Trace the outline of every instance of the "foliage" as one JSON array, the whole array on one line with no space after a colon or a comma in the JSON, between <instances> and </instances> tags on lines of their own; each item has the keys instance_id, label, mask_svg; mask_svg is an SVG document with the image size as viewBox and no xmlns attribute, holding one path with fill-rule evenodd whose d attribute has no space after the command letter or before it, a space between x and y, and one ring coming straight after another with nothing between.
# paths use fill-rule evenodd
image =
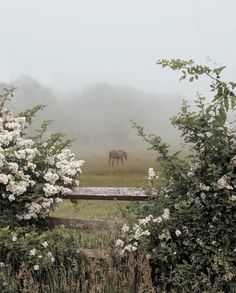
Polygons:
<instances>
[{"instance_id":1,"label":"foliage","mask_svg":"<svg viewBox=\"0 0 236 293\"><path fill-rule=\"evenodd\" d=\"M105 258L87 257L86 250L82 250L80 244L80 234L75 230L67 229L61 226L50 231L39 232L31 227L25 228L17 228L13 230L8 227L0 229L0 245L1 249L0 264L0 291L4 293L27 292L91 292L153 292L149 265L146 259L141 256L137 258L130 256L126 258L122 258L113 251L108 250L104 251Z\"/></svg>"},{"instance_id":2,"label":"foliage","mask_svg":"<svg viewBox=\"0 0 236 293\"><path fill-rule=\"evenodd\" d=\"M39 232L31 227L25 228L20 227L13 230L7 227L0 229L0 245L1 249L0 266L0 278L1 282L0 289L1 292L16 292L16 286L24 286L29 285L29 281L27 278L27 274L39 282L44 282L44 279L48 277L53 270L62 270L67 268L77 274L78 278L87 259L83 253L79 251L78 242L78 237L76 231L70 231L62 227L57 228L52 231ZM7 276L7 272L11 272L11 278L16 278L14 287L14 282ZM19 281L17 285L17 280Z\"/></svg>"},{"instance_id":3,"label":"foliage","mask_svg":"<svg viewBox=\"0 0 236 293\"><path fill-rule=\"evenodd\" d=\"M4 93L0 97L0 190L1 194L0 201L1 212L0 217L0 225L14 225L21 222L28 222L37 219L46 217L53 206L61 201L62 196L71 193L71 188L79 184L78 180L83 162L75 160L75 155L67 148L71 141L64 139L63 135L59 133L52 134L47 140L42 137L51 121L44 121L41 127L34 137L27 137L25 133L25 129L32 121L32 119L38 111L43 109L44 105L39 105L20 114L15 117L6 107L6 102L14 95L14 89L4 89Z\"/></svg>"},{"instance_id":4,"label":"foliage","mask_svg":"<svg viewBox=\"0 0 236 293\"><path fill-rule=\"evenodd\" d=\"M171 154L168 145L162 142L161 138L154 135L147 135L142 127L134 124L140 136L151 145L151 149L158 152L158 158L161 163L160 173L164 187L157 191L158 195L143 209L143 213L146 217L133 227L129 227L117 244L121 248L123 253L127 253L135 245L135 250L143 246L147 249L153 274L153 279L160 292L234 292L236 285L235 255L236 251L236 219L235 215L236 189L236 139L233 128L227 121L229 111L235 110L236 104L235 83L221 81L221 74L225 67L213 68L195 65L193 61L171 60L162 60L157 63L164 67L182 71L181 79L187 79L191 82L202 76L210 77L210 87L213 95L211 102L203 96L198 94L195 102L196 107L192 111L186 100L183 103L181 112L172 119L172 124L180 130L186 144L190 145L192 149L191 155L185 160L180 160L177 153Z\"/></svg>"}]
</instances>

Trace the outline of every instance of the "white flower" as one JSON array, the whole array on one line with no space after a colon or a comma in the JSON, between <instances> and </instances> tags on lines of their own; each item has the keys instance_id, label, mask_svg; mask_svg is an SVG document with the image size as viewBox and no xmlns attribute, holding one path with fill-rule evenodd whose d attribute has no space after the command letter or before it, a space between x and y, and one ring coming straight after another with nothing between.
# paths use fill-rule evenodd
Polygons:
<instances>
[{"instance_id":1,"label":"white flower","mask_svg":"<svg viewBox=\"0 0 236 293\"><path fill-rule=\"evenodd\" d=\"M228 179L227 176L223 175L225 176L222 176L219 180L218 178L217 185L218 189L223 189L225 188L231 190L229 189L233 189L233 188L232 186L228 184L227 179Z\"/></svg>"},{"instance_id":2,"label":"white flower","mask_svg":"<svg viewBox=\"0 0 236 293\"><path fill-rule=\"evenodd\" d=\"M16 144L18 147L23 148L31 148L35 145L34 144L33 140L29 139L24 139L20 137L20 138L17 139Z\"/></svg>"},{"instance_id":3,"label":"white flower","mask_svg":"<svg viewBox=\"0 0 236 293\"><path fill-rule=\"evenodd\" d=\"M55 173L50 170L44 175L44 179L50 183L50 184L54 185L59 178L59 176Z\"/></svg>"},{"instance_id":4,"label":"white flower","mask_svg":"<svg viewBox=\"0 0 236 293\"><path fill-rule=\"evenodd\" d=\"M160 240L164 240L164 239L168 240L171 239L170 233L168 229L163 229L162 231L162 235L161 233L158 237Z\"/></svg>"},{"instance_id":5,"label":"white flower","mask_svg":"<svg viewBox=\"0 0 236 293\"><path fill-rule=\"evenodd\" d=\"M156 223L161 223L162 221L162 217L159 216L159 217L153 219L153 222Z\"/></svg>"},{"instance_id":6,"label":"white flower","mask_svg":"<svg viewBox=\"0 0 236 293\"><path fill-rule=\"evenodd\" d=\"M12 241L15 242L17 239L16 235L13 235L12 237Z\"/></svg>"},{"instance_id":7,"label":"white flower","mask_svg":"<svg viewBox=\"0 0 236 293\"><path fill-rule=\"evenodd\" d=\"M206 194L203 192L201 192L200 195L201 199L204 200L206 199Z\"/></svg>"},{"instance_id":8,"label":"white flower","mask_svg":"<svg viewBox=\"0 0 236 293\"><path fill-rule=\"evenodd\" d=\"M68 195L72 193L72 190L68 188L62 187L62 185L59 189L62 195Z\"/></svg>"},{"instance_id":9,"label":"white flower","mask_svg":"<svg viewBox=\"0 0 236 293\"><path fill-rule=\"evenodd\" d=\"M153 168L149 168L148 173L148 180L152 180L158 178L158 175L157 177L155 170L154 172Z\"/></svg>"},{"instance_id":10,"label":"white flower","mask_svg":"<svg viewBox=\"0 0 236 293\"><path fill-rule=\"evenodd\" d=\"M134 246L134 244L131 248L132 251L136 251L137 250L137 246Z\"/></svg>"},{"instance_id":11,"label":"white flower","mask_svg":"<svg viewBox=\"0 0 236 293\"><path fill-rule=\"evenodd\" d=\"M15 196L12 194L8 196L9 201L14 201L15 200Z\"/></svg>"},{"instance_id":12,"label":"white flower","mask_svg":"<svg viewBox=\"0 0 236 293\"><path fill-rule=\"evenodd\" d=\"M5 156L1 153L0 154L0 166L1 168L4 164L5 160ZM1 146L0 148L1 150Z\"/></svg>"},{"instance_id":13,"label":"white flower","mask_svg":"<svg viewBox=\"0 0 236 293\"><path fill-rule=\"evenodd\" d=\"M142 232L142 235L147 236L151 235L150 234L149 230L144 230L146 231Z\"/></svg>"},{"instance_id":14,"label":"white flower","mask_svg":"<svg viewBox=\"0 0 236 293\"><path fill-rule=\"evenodd\" d=\"M122 233L124 234L129 231L130 228L129 227L127 224L124 224L122 228Z\"/></svg>"},{"instance_id":15,"label":"white flower","mask_svg":"<svg viewBox=\"0 0 236 293\"><path fill-rule=\"evenodd\" d=\"M47 256L52 257L52 252L48 252L47 255Z\"/></svg>"},{"instance_id":16,"label":"white flower","mask_svg":"<svg viewBox=\"0 0 236 293\"><path fill-rule=\"evenodd\" d=\"M135 232L133 236L133 239L139 240L139 239L142 235L142 231L141 227L136 224L135 224L133 228L133 229Z\"/></svg>"},{"instance_id":17,"label":"white flower","mask_svg":"<svg viewBox=\"0 0 236 293\"><path fill-rule=\"evenodd\" d=\"M205 191L209 191L210 189L210 187L205 185L204 183L200 183L200 187L199 185L200 190Z\"/></svg>"},{"instance_id":18,"label":"white flower","mask_svg":"<svg viewBox=\"0 0 236 293\"><path fill-rule=\"evenodd\" d=\"M5 174L0 174L0 183L3 183L5 186L8 182L8 180L9 180L7 175Z\"/></svg>"},{"instance_id":19,"label":"white flower","mask_svg":"<svg viewBox=\"0 0 236 293\"><path fill-rule=\"evenodd\" d=\"M9 164L8 162L8 166L11 172L16 173L18 172L19 167L17 163L10 162Z\"/></svg>"},{"instance_id":20,"label":"white flower","mask_svg":"<svg viewBox=\"0 0 236 293\"><path fill-rule=\"evenodd\" d=\"M56 198L55 199L55 203L58 204L64 201L60 198L58 197Z\"/></svg>"},{"instance_id":21,"label":"white flower","mask_svg":"<svg viewBox=\"0 0 236 293\"><path fill-rule=\"evenodd\" d=\"M35 218L39 217L36 215L39 214L42 208L43 207L39 204L35 202L31 202L30 204L26 204L25 206L28 210L28 212L31 216L31 218Z\"/></svg>"},{"instance_id":22,"label":"white flower","mask_svg":"<svg viewBox=\"0 0 236 293\"><path fill-rule=\"evenodd\" d=\"M4 262L0 262L0 268L4 267L5 266Z\"/></svg>"},{"instance_id":23,"label":"white flower","mask_svg":"<svg viewBox=\"0 0 236 293\"><path fill-rule=\"evenodd\" d=\"M166 220L168 220L170 216L170 212L168 208L165 208L164 211L163 215L162 213L162 218Z\"/></svg>"},{"instance_id":24,"label":"white flower","mask_svg":"<svg viewBox=\"0 0 236 293\"><path fill-rule=\"evenodd\" d=\"M231 201L236 201L236 195L232 195L230 198Z\"/></svg>"},{"instance_id":25,"label":"white flower","mask_svg":"<svg viewBox=\"0 0 236 293\"><path fill-rule=\"evenodd\" d=\"M60 188L59 190L58 186L55 186L48 183L47 182L43 188L43 192L44 191L46 197L50 197L52 195L56 194L60 192Z\"/></svg>"},{"instance_id":26,"label":"white flower","mask_svg":"<svg viewBox=\"0 0 236 293\"><path fill-rule=\"evenodd\" d=\"M62 181L63 179L64 184L72 184L73 180L72 178L66 176L62 176Z\"/></svg>"},{"instance_id":27,"label":"white flower","mask_svg":"<svg viewBox=\"0 0 236 293\"><path fill-rule=\"evenodd\" d=\"M45 240L42 244L45 249L48 245L48 244Z\"/></svg>"},{"instance_id":28,"label":"white flower","mask_svg":"<svg viewBox=\"0 0 236 293\"><path fill-rule=\"evenodd\" d=\"M119 238L116 242L115 246L118 246L123 247L124 243L124 241L120 239Z\"/></svg>"},{"instance_id":29,"label":"white flower","mask_svg":"<svg viewBox=\"0 0 236 293\"><path fill-rule=\"evenodd\" d=\"M53 202L53 199L51 198L44 198L42 203L41 204L42 207L45 208L49 208ZM56 202L56 199L55 200Z\"/></svg>"},{"instance_id":30,"label":"white flower","mask_svg":"<svg viewBox=\"0 0 236 293\"><path fill-rule=\"evenodd\" d=\"M55 262L55 258L53 257L51 257L51 262L54 263Z\"/></svg>"},{"instance_id":31,"label":"white flower","mask_svg":"<svg viewBox=\"0 0 236 293\"><path fill-rule=\"evenodd\" d=\"M177 229L175 232L176 236L178 237L183 233L181 231Z\"/></svg>"},{"instance_id":32,"label":"white flower","mask_svg":"<svg viewBox=\"0 0 236 293\"><path fill-rule=\"evenodd\" d=\"M29 182L21 180L22 181L10 181L6 187L6 190L10 192L15 195L20 195L24 193L27 189L28 185L29 187Z\"/></svg>"},{"instance_id":33,"label":"white flower","mask_svg":"<svg viewBox=\"0 0 236 293\"><path fill-rule=\"evenodd\" d=\"M30 250L29 253L30 256L35 256L36 254L36 249L34 248Z\"/></svg>"},{"instance_id":34,"label":"white flower","mask_svg":"<svg viewBox=\"0 0 236 293\"><path fill-rule=\"evenodd\" d=\"M131 245L133 244L129 244L125 246L123 250L124 251L128 251L128 252L132 251L136 251L137 250L137 246Z\"/></svg>"},{"instance_id":35,"label":"white flower","mask_svg":"<svg viewBox=\"0 0 236 293\"><path fill-rule=\"evenodd\" d=\"M227 121L226 121L224 125L223 125L226 129L228 132L232 132L233 130L233 128L231 124Z\"/></svg>"},{"instance_id":36,"label":"white flower","mask_svg":"<svg viewBox=\"0 0 236 293\"><path fill-rule=\"evenodd\" d=\"M49 155L46 159L46 162L50 165L54 165L55 162L54 157L50 156Z\"/></svg>"},{"instance_id":37,"label":"white flower","mask_svg":"<svg viewBox=\"0 0 236 293\"><path fill-rule=\"evenodd\" d=\"M153 216L151 215L150 215L145 218L139 220L139 225L145 225L152 220Z\"/></svg>"},{"instance_id":38,"label":"white flower","mask_svg":"<svg viewBox=\"0 0 236 293\"><path fill-rule=\"evenodd\" d=\"M34 265L33 269L36 271L39 270L39 265Z\"/></svg>"}]
</instances>

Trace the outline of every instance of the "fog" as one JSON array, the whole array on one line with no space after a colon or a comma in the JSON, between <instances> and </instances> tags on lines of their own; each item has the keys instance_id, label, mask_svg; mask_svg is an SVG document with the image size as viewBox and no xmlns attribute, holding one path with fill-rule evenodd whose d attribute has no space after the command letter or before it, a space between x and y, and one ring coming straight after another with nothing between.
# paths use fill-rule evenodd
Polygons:
<instances>
[{"instance_id":1,"label":"fog","mask_svg":"<svg viewBox=\"0 0 236 293\"><path fill-rule=\"evenodd\" d=\"M85 1L79 0L11 0L1 1L0 34L1 45L0 52L0 81L10 83L24 75L29 76L43 84L61 91L76 90L81 90L86 86L98 83L107 83L117 86L125 86L138 89L145 92L170 95L176 94L189 95L196 91L184 83L179 83L176 74L166 70L161 70L155 65L155 61L162 58L173 58L192 59L200 63L207 63L207 55L218 63L227 65L227 78L234 79L236 67L235 57L236 45L236 23L235 18L236 4L235 0L182 0L176 1L168 0L164 1L156 0L143 1L131 0L102 0L98 1L92 0Z\"/></svg>"},{"instance_id":2,"label":"fog","mask_svg":"<svg viewBox=\"0 0 236 293\"><path fill-rule=\"evenodd\" d=\"M140 91L132 88L119 86L113 86L107 83L102 83L89 86L79 91L63 93L47 87L28 77L23 77L14 83L17 87L14 97L8 106L14 113L18 113L39 104L43 104L47 105L46 109L39 112L34 124L33 123L32 128L37 129L43 120L54 119L53 123L49 128L47 135L56 131L64 133L73 140L73 150L81 154L105 155L113 148L121 148L125 149L131 153L144 153L149 146L137 135L137 131L132 128L131 120L144 127L147 133L154 133L163 137L163 139L176 146L179 144L180 140L176 130L170 124L169 118L177 112L177 107L181 102L180 97L172 96L157 95ZM1 87L8 86L7 84L2 84Z\"/></svg>"},{"instance_id":3,"label":"fog","mask_svg":"<svg viewBox=\"0 0 236 293\"><path fill-rule=\"evenodd\" d=\"M235 59L236 43L236 23L235 18L236 2L232 0L193 0L165 1L151 0L147 1L127 0L116 1L112 0L89 1L75 0L13 0L1 1L0 34L1 43L0 52L0 83L17 87L16 97L10 107L16 112L40 103L47 104L47 109L38 116L35 127L44 119L55 119L50 131L62 131L74 140L73 147L75 151L103 154L112 148L121 148L139 152L147 148L131 126L130 119L145 127L147 133L156 133L175 146L179 144L179 134L170 125L169 118L178 111L182 98L193 100L198 90L201 94L207 92L208 81L201 81L195 83L179 82L179 74L159 67L154 63L159 59L168 58L192 59L201 64L212 65L227 65L224 77L229 80L235 80L236 63Z\"/></svg>"}]
</instances>

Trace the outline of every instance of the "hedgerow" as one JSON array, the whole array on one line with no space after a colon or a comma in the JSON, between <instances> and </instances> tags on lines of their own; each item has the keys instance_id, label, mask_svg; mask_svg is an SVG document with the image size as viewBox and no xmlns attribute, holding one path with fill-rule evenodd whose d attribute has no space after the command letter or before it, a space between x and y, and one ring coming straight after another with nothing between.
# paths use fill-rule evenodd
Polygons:
<instances>
[{"instance_id":1,"label":"hedgerow","mask_svg":"<svg viewBox=\"0 0 236 293\"><path fill-rule=\"evenodd\" d=\"M187 101L183 101L181 112L172 118L172 124L180 130L185 143L190 147L191 153L186 159L180 159L179 152L173 154L169 149L169 145L163 142L161 138L155 135L147 135L142 127L134 123L139 135L151 145L151 149L157 152L161 167L158 173L163 184L162 188L156 190L157 195L145 205L140 205L138 210L143 216L137 224L123 227L121 238L116 242L121 254L136 253L141 250L146 251L152 270L153 281L160 292L236 292L236 259L236 217L235 213L236 193L236 138L233 122L227 122L230 118L229 113L234 111L236 107L235 83L222 81L221 76L224 67L210 68L205 66L195 65L193 61L171 60L161 60L157 64L182 72L181 79L187 79L191 82L206 75L210 80L210 86L212 97L205 97L201 94L197 94L195 101L195 107L191 109Z\"/></svg>"}]
</instances>

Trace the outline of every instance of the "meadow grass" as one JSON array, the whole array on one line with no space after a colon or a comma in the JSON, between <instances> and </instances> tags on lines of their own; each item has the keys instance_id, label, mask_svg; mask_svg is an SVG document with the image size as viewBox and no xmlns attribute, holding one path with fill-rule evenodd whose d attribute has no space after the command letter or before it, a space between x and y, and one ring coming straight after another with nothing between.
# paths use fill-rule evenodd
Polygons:
<instances>
[{"instance_id":1,"label":"meadow grass","mask_svg":"<svg viewBox=\"0 0 236 293\"><path fill-rule=\"evenodd\" d=\"M19 273L13 270L2 275L0 270L0 282L2 277L7 286L4 287L4 293L21 291L22 292L66 292L70 293L77 292L95 293L100 292L135 292L139 293L148 292L155 292L151 279L151 269L146 258L146 251L142 254L131 254L127 259L121 257L114 249L113 243L119 238L120 231L115 229L102 231L86 230L76 231L77 239L76 244L79 250L88 255L89 251L95 256L88 256L87 262L79 272L74 262L74 267L67 266L55 266L43 272L36 272L28 270ZM95 159L93 158L88 158L84 167L80 182L82 187L90 187L94 186L101 187L147 187L147 171L150 166L157 170L157 164L154 159L144 159L135 157L131 157L123 166L117 164L113 167L109 167L106 158ZM58 206L51 214L58 217L71 218L108 220L121 220L126 221L132 218L129 208L135 203L133 202L112 200L110 201L88 200L80 200L73 204L70 200L66 200ZM100 252L104 257L97 258L95 254Z\"/></svg>"},{"instance_id":2,"label":"meadow grass","mask_svg":"<svg viewBox=\"0 0 236 293\"><path fill-rule=\"evenodd\" d=\"M124 163L123 167L120 163L109 167L108 162L106 157L96 158L98 157L88 157L84 166L80 181L80 185L83 187L147 187L147 172L149 167L153 167L156 171L158 168L158 164L155 160L154 156L145 157L145 159L135 155L130 157L128 161ZM80 200L73 203L69 200L64 200L64 202L56 207L52 215L57 217L81 219L110 220L120 220L126 222L136 218L130 211L135 202L111 200L107 201L97 200ZM118 238L119 232L114 229L109 231L96 231L80 230L79 237L79 246L86 249L105 249Z\"/></svg>"},{"instance_id":3,"label":"meadow grass","mask_svg":"<svg viewBox=\"0 0 236 293\"><path fill-rule=\"evenodd\" d=\"M158 164L155 160L155 157L150 155L144 158L134 155L129 157L129 159L123 166L119 163L109 167L108 162L106 157L97 158L95 157L88 157L84 166L80 181L80 185L83 187L147 187L147 172L149 167L158 168ZM52 214L54 216L69 218L92 219L110 220L121 219L125 218L127 207L135 203L131 202L125 201L80 200L73 204L70 200L66 200L57 207Z\"/></svg>"}]
</instances>

